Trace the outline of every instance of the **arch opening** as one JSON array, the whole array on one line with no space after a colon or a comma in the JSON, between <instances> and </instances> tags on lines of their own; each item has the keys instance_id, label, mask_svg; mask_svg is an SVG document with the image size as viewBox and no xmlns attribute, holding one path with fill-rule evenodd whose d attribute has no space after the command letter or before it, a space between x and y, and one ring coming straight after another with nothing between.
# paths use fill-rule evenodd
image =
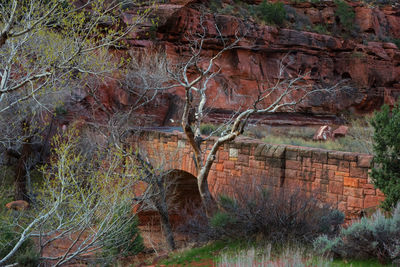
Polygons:
<instances>
[{"instance_id":1,"label":"arch opening","mask_svg":"<svg viewBox=\"0 0 400 267\"><path fill-rule=\"evenodd\" d=\"M169 218L172 226L174 227L178 225L183 221L182 214L189 212L188 209L197 207L201 205L201 199L199 191L198 192L197 178L191 174L182 170L174 169L167 172L163 177L164 181L167 186L167 201ZM152 225L153 227L159 225L160 221L160 217L157 210L155 209L140 211L138 215L139 217L140 225Z\"/></svg>"}]
</instances>

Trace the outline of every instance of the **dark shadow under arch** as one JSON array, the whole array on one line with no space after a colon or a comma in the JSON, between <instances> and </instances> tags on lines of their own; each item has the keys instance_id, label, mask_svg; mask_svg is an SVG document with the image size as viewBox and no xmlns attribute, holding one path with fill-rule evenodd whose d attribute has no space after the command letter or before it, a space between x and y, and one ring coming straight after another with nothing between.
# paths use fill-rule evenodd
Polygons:
<instances>
[{"instance_id":1,"label":"dark shadow under arch","mask_svg":"<svg viewBox=\"0 0 400 267\"><path fill-rule=\"evenodd\" d=\"M169 184L169 188L167 196L167 200L168 204L170 221L173 226L179 225L183 219L181 215L187 212L187 207L197 207L201 205L201 198L198 189L197 182L197 178L191 174L183 170L173 169L174 170L167 171L164 177L167 184ZM155 210L148 210L146 211L142 211L138 214L140 225L152 225L153 227L159 225L160 219L158 212Z\"/></svg>"}]
</instances>

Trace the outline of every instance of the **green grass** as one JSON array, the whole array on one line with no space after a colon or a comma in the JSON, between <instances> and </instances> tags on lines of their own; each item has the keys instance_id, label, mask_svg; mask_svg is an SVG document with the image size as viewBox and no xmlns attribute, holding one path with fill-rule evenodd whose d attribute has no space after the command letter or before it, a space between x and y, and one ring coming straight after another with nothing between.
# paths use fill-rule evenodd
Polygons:
<instances>
[{"instance_id":1,"label":"green grass","mask_svg":"<svg viewBox=\"0 0 400 267\"><path fill-rule=\"evenodd\" d=\"M170 266L179 264L185 266L185 265L190 266L189 264L192 262L198 262L217 259L219 251L227 247L234 246L234 242L232 244L220 241L217 241L210 244L204 246L183 251L172 254L169 258L160 262L161 265L165 265Z\"/></svg>"},{"instance_id":2,"label":"green grass","mask_svg":"<svg viewBox=\"0 0 400 267\"><path fill-rule=\"evenodd\" d=\"M388 266L392 266L391 264L385 265L383 265L376 260L349 260L335 259L331 264L330 266L335 267L343 267L347 266L358 267L371 267Z\"/></svg>"},{"instance_id":3,"label":"green grass","mask_svg":"<svg viewBox=\"0 0 400 267\"><path fill-rule=\"evenodd\" d=\"M363 143L359 142L353 138L349 136L341 138L339 138L334 141L318 141L306 140L302 138L297 137L267 136L262 139L265 143L280 144L284 144L297 146L318 148L341 151L367 153L367 152Z\"/></svg>"},{"instance_id":4,"label":"green grass","mask_svg":"<svg viewBox=\"0 0 400 267\"><path fill-rule=\"evenodd\" d=\"M290 264L296 264L292 266L321 266L344 267L350 266L353 267L367 267L384 266L376 260L348 260L323 258L312 254L309 250L299 247L290 248L290 246L285 248L279 247L272 248L267 246L258 246L254 243L247 243L239 241L216 241L205 246L189 249L184 251L173 253L169 258L159 262L159 265L174 266L178 265L183 266L191 266L195 263L200 263L213 261L214 263L218 263L222 266L245 266L251 262L261 262L270 263L275 261L282 263L287 262L291 266ZM274 265L264 265L267 266L276 266Z\"/></svg>"}]
</instances>

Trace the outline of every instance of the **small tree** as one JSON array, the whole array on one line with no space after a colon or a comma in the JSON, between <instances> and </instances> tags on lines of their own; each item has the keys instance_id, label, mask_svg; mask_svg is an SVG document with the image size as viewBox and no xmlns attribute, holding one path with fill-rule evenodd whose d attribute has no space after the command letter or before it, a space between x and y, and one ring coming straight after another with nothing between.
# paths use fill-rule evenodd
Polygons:
<instances>
[{"instance_id":1,"label":"small tree","mask_svg":"<svg viewBox=\"0 0 400 267\"><path fill-rule=\"evenodd\" d=\"M143 174L132 161L128 159L119 151L113 148L107 150L101 149L87 149L77 136L77 132L68 130L64 135L55 137L53 144L54 149L49 164L42 168L44 183L30 209L14 218L11 213L8 221L4 221L4 224L9 223L8 229L14 229L16 238L9 244L0 244L0 250L6 245L10 249L0 261L0 266L9 263L13 263L13 257L21 248L26 241L32 238L36 239L39 250L39 260L52 262L53 266L60 266L84 258L100 259L104 263L110 262L119 256L134 255L142 249L141 238L138 233L137 219L132 210L135 196L131 189L137 182L139 176ZM60 240L69 244L68 248L56 250L57 254L47 255L43 252Z\"/></svg>"},{"instance_id":2,"label":"small tree","mask_svg":"<svg viewBox=\"0 0 400 267\"><path fill-rule=\"evenodd\" d=\"M373 137L374 143L374 167L372 170L372 178L375 185L378 188L385 194L386 198L382 204L382 207L387 210L390 210L395 207L396 203L400 201L400 101L393 108L391 111L388 105L383 106L380 112L376 112L374 117L372 120L372 125L374 128L374 133Z\"/></svg>"}]
</instances>

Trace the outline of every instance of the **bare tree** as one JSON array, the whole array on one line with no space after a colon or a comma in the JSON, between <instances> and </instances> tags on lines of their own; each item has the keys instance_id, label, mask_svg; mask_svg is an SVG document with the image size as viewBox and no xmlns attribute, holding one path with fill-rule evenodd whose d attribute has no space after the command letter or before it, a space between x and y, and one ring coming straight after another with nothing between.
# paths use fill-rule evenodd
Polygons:
<instances>
[{"instance_id":1,"label":"bare tree","mask_svg":"<svg viewBox=\"0 0 400 267\"><path fill-rule=\"evenodd\" d=\"M193 34L187 37L190 54L186 60L169 69L172 79L176 81L177 85L185 89L184 106L181 124L188 141L194 152L194 159L197 170L197 178L199 191L204 205L209 214L213 208L214 202L208 184L208 176L219 148L225 144L234 140L243 133L249 119L252 115L270 113L281 111L291 112L311 95L317 92L331 93L340 85L337 84L329 88L321 88L305 83L304 79L309 73L300 74L292 78L287 72L287 64L283 64L286 57L282 60L277 62L278 68L277 79L272 82L259 82L258 93L250 106L244 106L224 125L225 129L210 148L202 149L201 144L206 139L201 132L201 125L206 115L207 102L209 102L209 83L222 71L217 67L216 62L225 51L235 49L243 49L240 45L240 38L236 35L232 41L227 40L221 33L217 25L214 25L217 36L208 36L206 27L201 23L201 32ZM205 60L202 54L204 43L211 39L218 42L224 47L209 59Z\"/></svg>"},{"instance_id":2,"label":"bare tree","mask_svg":"<svg viewBox=\"0 0 400 267\"><path fill-rule=\"evenodd\" d=\"M143 174L134 162L130 161L114 147L107 150L95 148L89 149L82 143L76 130L69 130L62 135L56 136L53 143L54 152L49 165L42 168L45 182L36 202L32 204L32 208L14 219L12 228L16 229L18 237L9 253L0 261L0 265L7 263L27 239L34 238L38 241L40 252L40 260L52 262L53 266L60 266L83 258L88 259L96 259L101 258L103 263L121 255L135 254L140 251L142 245L137 230L137 218L132 212L135 196L131 188L137 184ZM50 255L45 251L56 242L63 242L68 244L67 248L62 250L58 249L56 255Z\"/></svg>"},{"instance_id":3,"label":"bare tree","mask_svg":"<svg viewBox=\"0 0 400 267\"><path fill-rule=\"evenodd\" d=\"M137 178L141 182L145 184L145 189L140 196L136 196L136 201L140 202L142 210L156 210L160 217L160 221L168 248L170 250L174 250L176 246L169 217L169 212L172 204L175 187L173 179L167 180L169 170L165 170L166 163L162 158L157 162L151 162L140 148L136 146L134 150L129 149L136 144L128 141L134 139L140 135L140 128L142 124L152 123L152 118L147 114L141 114L142 109L149 104L155 107L158 95L167 89L164 85L168 80L168 75L166 71L166 61L165 54L158 51L146 52L140 51L130 52L130 56L127 60L127 67L121 79L121 88L129 100L127 105L114 107L110 109L104 106L98 96L98 91L96 87L91 88L90 94L95 100L100 109L106 114L106 119L103 124L94 118L90 123L93 132L93 136L100 136L100 142L95 141L97 137L91 137L91 142L96 142L97 147L108 146L115 146L129 161L134 162L137 167L144 174Z\"/></svg>"},{"instance_id":4,"label":"bare tree","mask_svg":"<svg viewBox=\"0 0 400 267\"><path fill-rule=\"evenodd\" d=\"M63 104L69 101L75 90L87 87L89 80L102 81L118 68L118 64L108 52L109 47L116 48L124 46L124 38L137 29L139 24L146 20L153 7L153 2L144 3L131 0L95 0L75 1L53 0L7 0L0 3L0 151L0 163L15 166L16 170L15 175L16 186L15 199L29 200L29 191L26 187L26 177L29 177L29 171L40 162L47 147L46 141L50 135L54 114L63 110ZM123 12L128 4L137 11L126 25L123 20Z\"/></svg>"}]
</instances>

